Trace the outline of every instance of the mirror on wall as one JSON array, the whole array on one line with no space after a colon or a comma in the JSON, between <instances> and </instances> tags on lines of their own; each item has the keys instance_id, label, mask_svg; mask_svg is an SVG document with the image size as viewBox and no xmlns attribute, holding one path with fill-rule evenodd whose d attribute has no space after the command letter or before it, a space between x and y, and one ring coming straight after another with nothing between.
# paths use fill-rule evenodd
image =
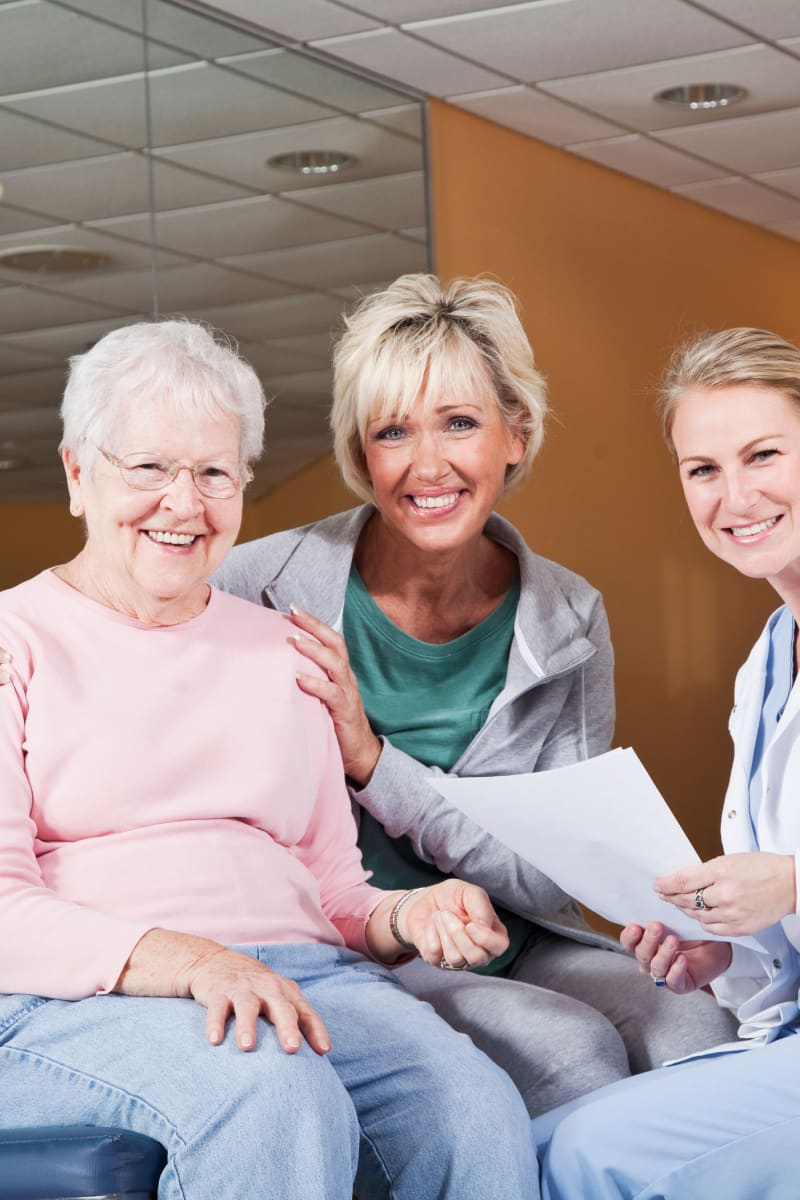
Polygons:
<instances>
[{"instance_id":1,"label":"mirror on wall","mask_svg":"<svg viewBox=\"0 0 800 1200\"><path fill-rule=\"evenodd\" d=\"M273 399L268 417L267 450L248 495L256 496L327 452L331 338L343 311L358 297L403 272L428 269L422 105L414 98L169 0L0 0L0 501L55 500L66 495L56 449L66 359L120 324L178 313L204 319L235 337Z\"/></svg>"}]
</instances>

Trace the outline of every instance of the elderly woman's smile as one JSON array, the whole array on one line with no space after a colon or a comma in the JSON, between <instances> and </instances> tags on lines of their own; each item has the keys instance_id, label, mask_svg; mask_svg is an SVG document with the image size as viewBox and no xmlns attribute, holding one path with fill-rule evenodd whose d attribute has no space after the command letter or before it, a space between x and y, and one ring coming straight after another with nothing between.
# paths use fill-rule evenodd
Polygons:
<instances>
[{"instance_id":1,"label":"elderly woman's smile","mask_svg":"<svg viewBox=\"0 0 800 1200\"><path fill-rule=\"evenodd\" d=\"M93 459L83 466L69 449L64 452L72 505L84 514L88 534L86 545L74 565L75 578L66 578L92 597L149 623L170 624L186 620L202 611L208 599L207 577L216 569L235 540L241 522L243 465L241 460L239 424L234 414L202 408L178 412L164 400L125 400Z\"/></svg>"}]
</instances>

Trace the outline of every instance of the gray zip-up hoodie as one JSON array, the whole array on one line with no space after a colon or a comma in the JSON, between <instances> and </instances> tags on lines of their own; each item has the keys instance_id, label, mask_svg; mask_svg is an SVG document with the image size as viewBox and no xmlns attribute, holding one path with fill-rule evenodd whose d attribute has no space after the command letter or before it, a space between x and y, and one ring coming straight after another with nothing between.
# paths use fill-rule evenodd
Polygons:
<instances>
[{"instance_id":1,"label":"gray zip-up hoodie","mask_svg":"<svg viewBox=\"0 0 800 1200\"><path fill-rule=\"evenodd\" d=\"M519 559L521 590L506 680L485 722L453 768L453 774L470 776L521 773L564 766L608 750L614 726L613 654L601 595L579 576L531 552L513 525L494 513L485 526L486 535L510 549ZM589 929L573 901L547 877L483 830L442 797L427 781L439 768L427 767L382 739L383 749L370 782L362 789L351 788L352 799L372 814L392 837L408 836L417 855L443 872L480 884L501 904L540 925L593 944L614 944ZM374 509L367 504L309 525L271 535L234 548L212 580L217 587L285 612L292 602L341 631L346 586L358 537Z\"/></svg>"}]
</instances>

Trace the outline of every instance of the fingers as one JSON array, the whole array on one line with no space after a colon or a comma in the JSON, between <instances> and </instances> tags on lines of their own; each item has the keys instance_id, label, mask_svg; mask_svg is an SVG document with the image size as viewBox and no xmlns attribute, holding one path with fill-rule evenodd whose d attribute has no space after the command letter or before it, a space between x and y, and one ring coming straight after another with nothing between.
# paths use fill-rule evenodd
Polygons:
<instances>
[{"instance_id":1,"label":"fingers","mask_svg":"<svg viewBox=\"0 0 800 1200\"><path fill-rule=\"evenodd\" d=\"M640 925L634 924L630 924L623 928L619 936L620 942L624 949L633 954L642 938L644 930Z\"/></svg>"},{"instance_id":2,"label":"fingers","mask_svg":"<svg viewBox=\"0 0 800 1200\"><path fill-rule=\"evenodd\" d=\"M452 967L475 966L483 966L507 948L508 944L508 936L503 926L498 921L493 925L475 921L464 922L448 910L436 912L434 917L438 930L442 951L442 956Z\"/></svg>"}]
</instances>

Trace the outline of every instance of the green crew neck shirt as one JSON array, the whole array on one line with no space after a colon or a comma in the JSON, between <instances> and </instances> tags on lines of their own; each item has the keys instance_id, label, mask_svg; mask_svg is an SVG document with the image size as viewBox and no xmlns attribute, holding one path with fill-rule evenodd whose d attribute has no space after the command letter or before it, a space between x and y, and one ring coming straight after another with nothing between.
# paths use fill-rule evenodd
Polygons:
<instances>
[{"instance_id":1,"label":"green crew neck shirt","mask_svg":"<svg viewBox=\"0 0 800 1200\"><path fill-rule=\"evenodd\" d=\"M520 590L518 576L499 606L474 628L446 644L427 643L411 637L390 620L370 596L355 565L351 569L345 596L343 631L368 718L374 731L387 737L395 747L426 764L450 771L486 720L492 704L504 685ZM408 837L391 838L377 820L361 809L359 843L366 868L373 872L373 884L388 890L430 885L448 877L416 856ZM529 931L528 921L495 905L508 930L510 942L507 952L479 971L501 975L517 955Z\"/></svg>"}]
</instances>

